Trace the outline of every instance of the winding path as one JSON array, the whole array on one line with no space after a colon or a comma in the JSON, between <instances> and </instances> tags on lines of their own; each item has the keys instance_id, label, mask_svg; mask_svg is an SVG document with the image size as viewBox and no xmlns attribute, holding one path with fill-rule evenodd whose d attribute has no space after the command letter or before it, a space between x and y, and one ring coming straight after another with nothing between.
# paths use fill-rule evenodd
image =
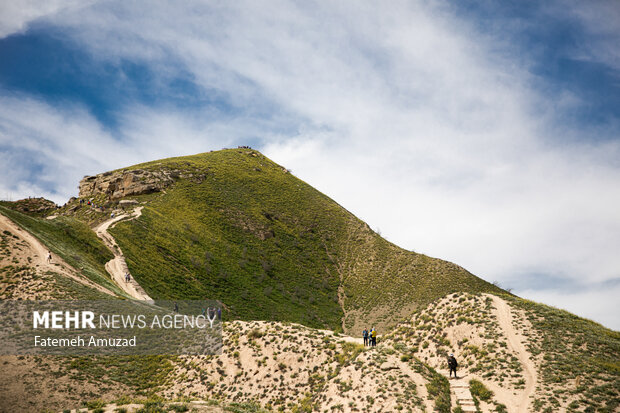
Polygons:
<instances>
[{"instance_id":1,"label":"winding path","mask_svg":"<svg viewBox=\"0 0 620 413\"><path fill-rule=\"evenodd\" d=\"M143 207L139 206L131 214L122 214L105 221L94 229L95 233L114 254L114 258L105 264L105 268L119 287L129 295L135 299L147 301L153 301L139 284L135 280L132 275L129 282L125 281L125 274L130 273L126 263L125 258L120 248L111 234L107 230L112 227L118 222L122 220L129 219L129 220L138 218L141 214Z\"/></svg>"},{"instance_id":2,"label":"winding path","mask_svg":"<svg viewBox=\"0 0 620 413\"><path fill-rule=\"evenodd\" d=\"M518 398L515 412L520 413L526 413L530 411L530 398L534 393L536 387L537 379L536 367L523 343L523 339L514 327L512 322L513 318L511 309L505 300L493 295L489 295L492 299L497 312L498 322L501 329L505 332L508 342L508 347L515 352L523 368L525 382L525 386Z\"/></svg>"},{"instance_id":3,"label":"winding path","mask_svg":"<svg viewBox=\"0 0 620 413\"><path fill-rule=\"evenodd\" d=\"M33 264L37 267L39 271L50 271L55 272L72 279L83 285L93 288L108 295L115 296L116 294L110 290L80 275L80 272L65 262L62 258L55 254L52 255L52 260L48 262L47 257L49 248L41 243L37 238L4 215L0 213L0 230L7 230L17 236L26 243L27 243L31 251L28 251L28 256L33 259Z\"/></svg>"}]
</instances>

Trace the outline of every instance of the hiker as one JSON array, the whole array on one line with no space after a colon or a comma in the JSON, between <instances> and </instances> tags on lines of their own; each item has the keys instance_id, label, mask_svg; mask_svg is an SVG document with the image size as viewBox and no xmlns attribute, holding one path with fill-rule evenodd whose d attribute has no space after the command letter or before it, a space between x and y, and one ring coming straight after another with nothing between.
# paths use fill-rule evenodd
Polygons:
<instances>
[{"instance_id":1,"label":"hiker","mask_svg":"<svg viewBox=\"0 0 620 413\"><path fill-rule=\"evenodd\" d=\"M125 276L125 280L126 282L130 282L131 280L130 274L128 273L126 273Z\"/></svg>"},{"instance_id":2,"label":"hiker","mask_svg":"<svg viewBox=\"0 0 620 413\"><path fill-rule=\"evenodd\" d=\"M373 347L376 346L377 333L376 328L375 330L373 326L371 337L372 335L372 345Z\"/></svg>"},{"instance_id":3,"label":"hiker","mask_svg":"<svg viewBox=\"0 0 620 413\"><path fill-rule=\"evenodd\" d=\"M114 214L115 215L113 211L110 215L111 218L114 218Z\"/></svg>"},{"instance_id":4,"label":"hiker","mask_svg":"<svg viewBox=\"0 0 620 413\"><path fill-rule=\"evenodd\" d=\"M52 259L52 255L51 251L48 250L48 254L46 259L47 261L47 263L51 263Z\"/></svg>"},{"instance_id":5,"label":"hiker","mask_svg":"<svg viewBox=\"0 0 620 413\"><path fill-rule=\"evenodd\" d=\"M176 301L174 304L174 312L178 313L179 311L178 303Z\"/></svg>"},{"instance_id":6,"label":"hiker","mask_svg":"<svg viewBox=\"0 0 620 413\"><path fill-rule=\"evenodd\" d=\"M363 332L363 336L364 346L368 346L368 332L367 328L364 328Z\"/></svg>"},{"instance_id":7,"label":"hiker","mask_svg":"<svg viewBox=\"0 0 620 413\"><path fill-rule=\"evenodd\" d=\"M448 364L450 372L450 379L452 376L452 372L454 372L454 377L457 378L457 374L456 369L457 371L458 364L453 354L450 354L448 358Z\"/></svg>"}]
</instances>

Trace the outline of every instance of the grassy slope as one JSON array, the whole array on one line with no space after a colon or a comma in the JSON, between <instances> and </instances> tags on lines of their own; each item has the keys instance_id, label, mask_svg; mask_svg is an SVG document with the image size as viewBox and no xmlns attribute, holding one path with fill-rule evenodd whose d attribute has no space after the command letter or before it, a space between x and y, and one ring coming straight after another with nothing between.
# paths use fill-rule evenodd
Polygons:
<instances>
[{"instance_id":1,"label":"grassy slope","mask_svg":"<svg viewBox=\"0 0 620 413\"><path fill-rule=\"evenodd\" d=\"M532 406L535 411L547 413L561 411L616 412L620 406L620 333L608 329L594 322L576 316L566 311L508 295L501 295L515 310L515 328L525 332L527 347L537 366L538 382L535 399ZM492 382L517 393L525 387L523 371L519 361L506 346L505 338L492 311L492 300L479 295L455 294L433 302L427 307L415 313L409 325L400 326L386 337L387 345L407 345L413 354L433 367L445 368L445 358L448 353L456 353L461 371L479 375L487 384ZM458 332L458 341L451 333Z\"/></svg>"},{"instance_id":2,"label":"grassy slope","mask_svg":"<svg viewBox=\"0 0 620 413\"><path fill-rule=\"evenodd\" d=\"M536 411L552 412L557 411L560 406L567 408L567 411L606 412L616 412L620 407L620 332L610 330L597 323L574 315L569 312L515 297L504 297L514 306L524 311L534 331L528 338L528 349L534 356L542 354L539 377L539 391L543 391L534 404Z\"/></svg>"},{"instance_id":3,"label":"grassy slope","mask_svg":"<svg viewBox=\"0 0 620 413\"><path fill-rule=\"evenodd\" d=\"M383 239L362 222L325 195L317 191L256 151L244 149L234 149L151 162L128 168L184 170L194 172L194 178L179 180L163 194L152 194L140 219L121 223L111 230L126 255L131 272L151 296L159 298L209 298L222 300L234 318L294 321L316 327L340 328L343 316L342 301L346 313L345 328L360 332L362 321L386 326L417 305L424 304L451 291L500 291L454 264L403 250Z\"/></svg>"},{"instance_id":4,"label":"grassy slope","mask_svg":"<svg viewBox=\"0 0 620 413\"><path fill-rule=\"evenodd\" d=\"M87 277L93 281L113 291L120 292L119 288L111 281L104 268L105 262L113 258L112 254L87 225L70 217L60 217L53 220L48 220L23 214L0 205L0 213L6 216L21 227L29 232L38 239L54 253L60 256L71 266L80 270Z\"/></svg>"}]
</instances>

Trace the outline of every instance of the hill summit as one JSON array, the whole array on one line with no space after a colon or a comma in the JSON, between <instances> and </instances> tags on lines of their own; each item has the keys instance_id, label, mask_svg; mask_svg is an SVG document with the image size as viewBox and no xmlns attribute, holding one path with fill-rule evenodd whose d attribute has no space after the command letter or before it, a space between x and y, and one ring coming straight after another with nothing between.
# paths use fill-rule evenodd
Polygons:
<instances>
[{"instance_id":1,"label":"hill summit","mask_svg":"<svg viewBox=\"0 0 620 413\"><path fill-rule=\"evenodd\" d=\"M171 299L198 299L209 298L221 300L233 318L298 322L312 327L338 329L359 334L364 327L374 325L380 328L391 326L417 308L451 292L496 292L500 290L455 264L402 249L384 239L344 208L256 150L244 147L149 162L84 178L80 183L80 197L111 209L133 200L145 205L141 219L119 223L111 232L124 252L130 271L151 297ZM69 206L74 216L85 218L87 207L75 199Z\"/></svg>"}]
</instances>

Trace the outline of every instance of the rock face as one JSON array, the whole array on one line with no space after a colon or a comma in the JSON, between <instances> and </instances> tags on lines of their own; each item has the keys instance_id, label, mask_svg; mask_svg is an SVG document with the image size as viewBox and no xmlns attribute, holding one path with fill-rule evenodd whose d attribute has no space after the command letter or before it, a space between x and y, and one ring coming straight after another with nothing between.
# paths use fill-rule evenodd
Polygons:
<instances>
[{"instance_id":1,"label":"rock face","mask_svg":"<svg viewBox=\"0 0 620 413\"><path fill-rule=\"evenodd\" d=\"M176 171L164 170L149 171L149 170L137 169L103 173L93 176L87 176L82 179L79 184L79 197L84 198L94 196L98 194L104 194L112 199L116 199L131 196L157 192L174 183L175 179L182 176Z\"/></svg>"}]
</instances>

